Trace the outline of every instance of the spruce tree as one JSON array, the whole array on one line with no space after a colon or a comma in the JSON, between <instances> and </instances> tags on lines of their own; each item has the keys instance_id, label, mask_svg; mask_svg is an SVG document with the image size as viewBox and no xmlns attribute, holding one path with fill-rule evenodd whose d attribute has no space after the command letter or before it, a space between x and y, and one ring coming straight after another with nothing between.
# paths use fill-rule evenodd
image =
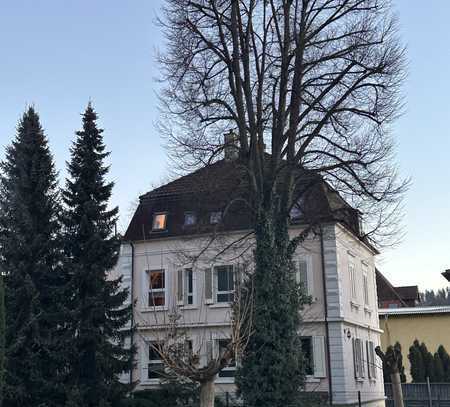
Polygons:
<instances>
[{"instance_id":1,"label":"spruce tree","mask_svg":"<svg viewBox=\"0 0 450 407\"><path fill-rule=\"evenodd\" d=\"M2 173L0 180L0 246L2 267L5 273L5 285L6 331L5 335L6 369L4 395L4 406L61 406L61 388L58 377L65 360L60 347L59 334L60 320L59 307L62 283L59 267L61 260L61 252L58 217L59 210L56 173L52 156L37 113L31 106L24 114L18 124L16 137L6 151L6 156L1 165Z\"/></svg>"},{"instance_id":2,"label":"spruce tree","mask_svg":"<svg viewBox=\"0 0 450 407\"><path fill-rule=\"evenodd\" d=\"M5 361L5 301L4 294L5 296L4 287L4 273L0 267L0 274L1 272L0 279L0 406L2 406L3 400L4 381Z\"/></svg>"},{"instance_id":3,"label":"spruce tree","mask_svg":"<svg viewBox=\"0 0 450 407\"><path fill-rule=\"evenodd\" d=\"M62 196L66 207L64 218L65 232L65 250L67 258L66 270L70 282L68 286L71 294L68 306L70 310L70 351L73 356L67 391L70 405L79 405L84 407L115 406L130 387L118 382L118 374L129 369L133 351L124 349L121 344L127 332L123 330L131 318L131 306L123 306L129 292L120 288L121 279L111 280L107 278L107 272L115 266L118 258L119 240L113 234L119 208L108 209L108 204L114 184L106 181L108 169L104 162L109 153L105 151L102 134L103 130L96 126L97 116L90 103L83 115L83 129L76 133L77 137L71 149L71 160L68 166L69 178Z\"/></svg>"}]
</instances>

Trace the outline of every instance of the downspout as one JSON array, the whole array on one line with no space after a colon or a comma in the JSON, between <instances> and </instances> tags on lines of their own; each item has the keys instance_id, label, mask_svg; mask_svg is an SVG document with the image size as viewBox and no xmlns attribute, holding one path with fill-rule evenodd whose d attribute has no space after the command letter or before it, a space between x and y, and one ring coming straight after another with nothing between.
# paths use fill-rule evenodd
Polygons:
<instances>
[{"instance_id":1,"label":"downspout","mask_svg":"<svg viewBox=\"0 0 450 407\"><path fill-rule=\"evenodd\" d=\"M130 347L133 348L134 344L134 248L134 244L130 241L129 243L131 247L131 287L130 291L131 303L131 308L132 314L131 312L130 329L131 333L130 340ZM131 386L133 382L133 373L134 363L134 359L132 356L130 364L130 371L129 375L130 375L129 381Z\"/></svg>"},{"instance_id":2,"label":"downspout","mask_svg":"<svg viewBox=\"0 0 450 407\"><path fill-rule=\"evenodd\" d=\"M326 339L327 366L329 374L328 376L329 392L329 400L331 406L333 404L332 383L330 352L330 344L328 314L328 308L327 289L326 282L325 263L324 246L323 231L322 224L320 224L320 248L321 254L322 272L323 284L324 306L324 311Z\"/></svg>"}]
</instances>

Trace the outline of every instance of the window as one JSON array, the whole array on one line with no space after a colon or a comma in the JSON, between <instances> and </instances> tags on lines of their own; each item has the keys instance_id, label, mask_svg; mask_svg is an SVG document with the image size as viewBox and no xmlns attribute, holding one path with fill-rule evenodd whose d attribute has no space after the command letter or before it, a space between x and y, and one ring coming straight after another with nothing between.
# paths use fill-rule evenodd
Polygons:
<instances>
[{"instance_id":1,"label":"window","mask_svg":"<svg viewBox=\"0 0 450 407\"><path fill-rule=\"evenodd\" d=\"M367 272L364 272L363 275L363 287L364 299L364 303L367 307L369 304L369 296L368 283L368 279Z\"/></svg>"},{"instance_id":2,"label":"window","mask_svg":"<svg viewBox=\"0 0 450 407\"><path fill-rule=\"evenodd\" d=\"M178 274L177 301L178 305L194 305L194 280L193 271L190 267L186 269L179 269Z\"/></svg>"},{"instance_id":3,"label":"window","mask_svg":"<svg viewBox=\"0 0 450 407\"><path fill-rule=\"evenodd\" d=\"M234 298L234 277L233 266L229 265L225 265L223 266L216 266L214 269L215 273L216 285L216 302L221 303L229 302L233 302Z\"/></svg>"},{"instance_id":4,"label":"window","mask_svg":"<svg viewBox=\"0 0 450 407\"><path fill-rule=\"evenodd\" d=\"M162 344L159 342L151 342L148 346L148 366L147 364L148 371L147 375L148 379L158 379L164 376L164 365L161 359L159 352L162 348Z\"/></svg>"},{"instance_id":5,"label":"window","mask_svg":"<svg viewBox=\"0 0 450 407\"><path fill-rule=\"evenodd\" d=\"M312 337L302 337L301 340L301 345L305 367L305 374L308 375L313 375L314 373L314 369L313 348L313 344Z\"/></svg>"},{"instance_id":6,"label":"window","mask_svg":"<svg viewBox=\"0 0 450 407\"><path fill-rule=\"evenodd\" d=\"M355 378L357 379L361 379L365 377L364 355L363 348L363 343L361 339L357 338L353 338L352 341L353 352L354 366L354 370Z\"/></svg>"},{"instance_id":7,"label":"window","mask_svg":"<svg viewBox=\"0 0 450 407\"><path fill-rule=\"evenodd\" d=\"M210 224L218 224L221 222L222 218L222 212L219 211L215 211L210 213Z\"/></svg>"},{"instance_id":8,"label":"window","mask_svg":"<svg viewBox=\"0 0 450 407\"><path fill-rule=\"evenodd\" d=\"M155 231L159 231L167 229L166 228L167 213L156 213L153 215L153 219L152 230Z\"/></svg>"},{"instance_id":9,"label":"window","mask_svg":"<svg viewBox=\"0 0 450 407\"><path fill-rule=\"evenodd\" d=\"M290 213L290 218L292 221L296 221L300 219L303 215L303 205L304 200L302 196L291 208Z\"/></svg>"},{"instance_id":10,"label":"window","mask_svg":"<svg viewBox=\"0 0 450 407\"><path fill-rule=\"evenodd\" d=\"M303 289L304 287L304 292L308 295L312 295L312 281L308 278L309 268L309 263L307 259L300 259L293 262L296 274L296 281L298 284L302 284Z\"/></svg>"},{"instance_id":11,"label":"window","mask_svg":"<svg viewBox=\"0 0 450 407\"><path fill-rule=\"evenodd\" d=\"M218 376L221 377L234 377L236 368L236 362L234 356L227 365L228 366L225 367L219 372ZM228 346L230 345L231 341L230 339L220 339L216 340L216 345L218 350L218 354L219 358L221 358L227 350Z\"/></svg>"},{"instance_id":12,"label":"window","mask_svg":"<svg viewBox=\"0 0 450 407\"><path fill-rule=\"evenodd\" d=\"M165 306L165 274L164 270L152 270L147 273L149 273L149 286L148 305L149 307L160 306Z\"/></svg>"},{"instance_id":13,"label":"window","mask_svg":"<svg viewBox=\"0 0 450 407\"><path fill-rule=\"evenodd\" d=\"M375 347L373 342L371 341L366 341L367 360L368 370L368 377L371 379L375 379L376 377L375 353Z\"/></svg>"},{"instance_id":14,"label":"window","mask_svg":"<svg viewBox=\"0 0 450 407\"><path fill-rule=\"evenodd\" d=\"M349 270L351 289L351 295L352 299L356 299L357 298L357 294L356 277L355 267L353 263L349 263Z\"/></svg>"},{"instance_id":15,"label":"window","mask_svg":"<svg viewBox=\"0 0 450 407\"><path fill-rule=\"evenodd\" d=\"M193 212L186 212L184 216L184 225L187 226L191 226L195 225L197 220L196 218L196 214Z\"/></svg>"}]
</instances>

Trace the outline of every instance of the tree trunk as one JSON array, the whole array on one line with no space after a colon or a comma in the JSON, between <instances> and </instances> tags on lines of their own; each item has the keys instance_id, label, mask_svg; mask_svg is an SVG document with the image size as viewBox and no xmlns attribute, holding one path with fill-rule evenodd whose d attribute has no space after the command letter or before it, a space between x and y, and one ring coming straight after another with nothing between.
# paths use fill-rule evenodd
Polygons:
<instances>
[{"instance_id":1,"label":"tree trunk","mask_svg":"<svg viewBox=\"0 0 450 407\"><path fill-rule=\"evenodd\" d=\"M212 380L201 382L200 385L200 407L214 407L215 391L214 378L210 379Z\"/></svg>"},{"instance_id":2,"label":"tree trunk","mask_svg":"<svg viewBox=\"0 0 450 407\"><path fill-rule=\"evenodd\" d=\"M401 383L400 374L398 371L391 373L391 377L392 387L394 402L395 407L402 407L404 406L403 401L403 397Z\"/></svg>"}]
</instances>

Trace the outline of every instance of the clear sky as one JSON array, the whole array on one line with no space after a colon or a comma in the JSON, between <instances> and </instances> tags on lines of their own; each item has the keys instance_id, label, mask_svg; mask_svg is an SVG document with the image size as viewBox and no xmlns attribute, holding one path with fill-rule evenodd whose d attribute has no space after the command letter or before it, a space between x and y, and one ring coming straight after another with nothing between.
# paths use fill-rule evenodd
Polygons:
<instances>
[{"instance_id":1,"label":"clear sky","mask_svg":"<svg viewBox=\"0 0 450 407\"><path fill-rule=\"evenodd\" d=\"M105 141L111 153L111 177L116 183L113 200L121 209L121 228L125 227L131 202L166 176L167 162L162 141L153 127L157 117L155 49L162 45L162 35L154 19L162 0L137 0L122 2L115 0L16 0L0 2L0 157L14 135L16 123L26 106L32 102L40 113L62 180L65 175L65 162L69 157L69 146L80 123L80 115L90 98L100 116L100 123L105 129ZM402 38L408 44L409 78L405 86L406 112L394 128L400 167L403 174L412 177L413 184L407 196L405 210L406 237L400 246L384 253L379 260L379 267L395 285L418 284L422 289L447 285L439 273L450 266L450 171L449 167L450 135L448 124L450 113L450 31L448 27L450 4L448 0L413 1L409 0L393 0L400 17Z\"/></svg>"}]
</instances>

